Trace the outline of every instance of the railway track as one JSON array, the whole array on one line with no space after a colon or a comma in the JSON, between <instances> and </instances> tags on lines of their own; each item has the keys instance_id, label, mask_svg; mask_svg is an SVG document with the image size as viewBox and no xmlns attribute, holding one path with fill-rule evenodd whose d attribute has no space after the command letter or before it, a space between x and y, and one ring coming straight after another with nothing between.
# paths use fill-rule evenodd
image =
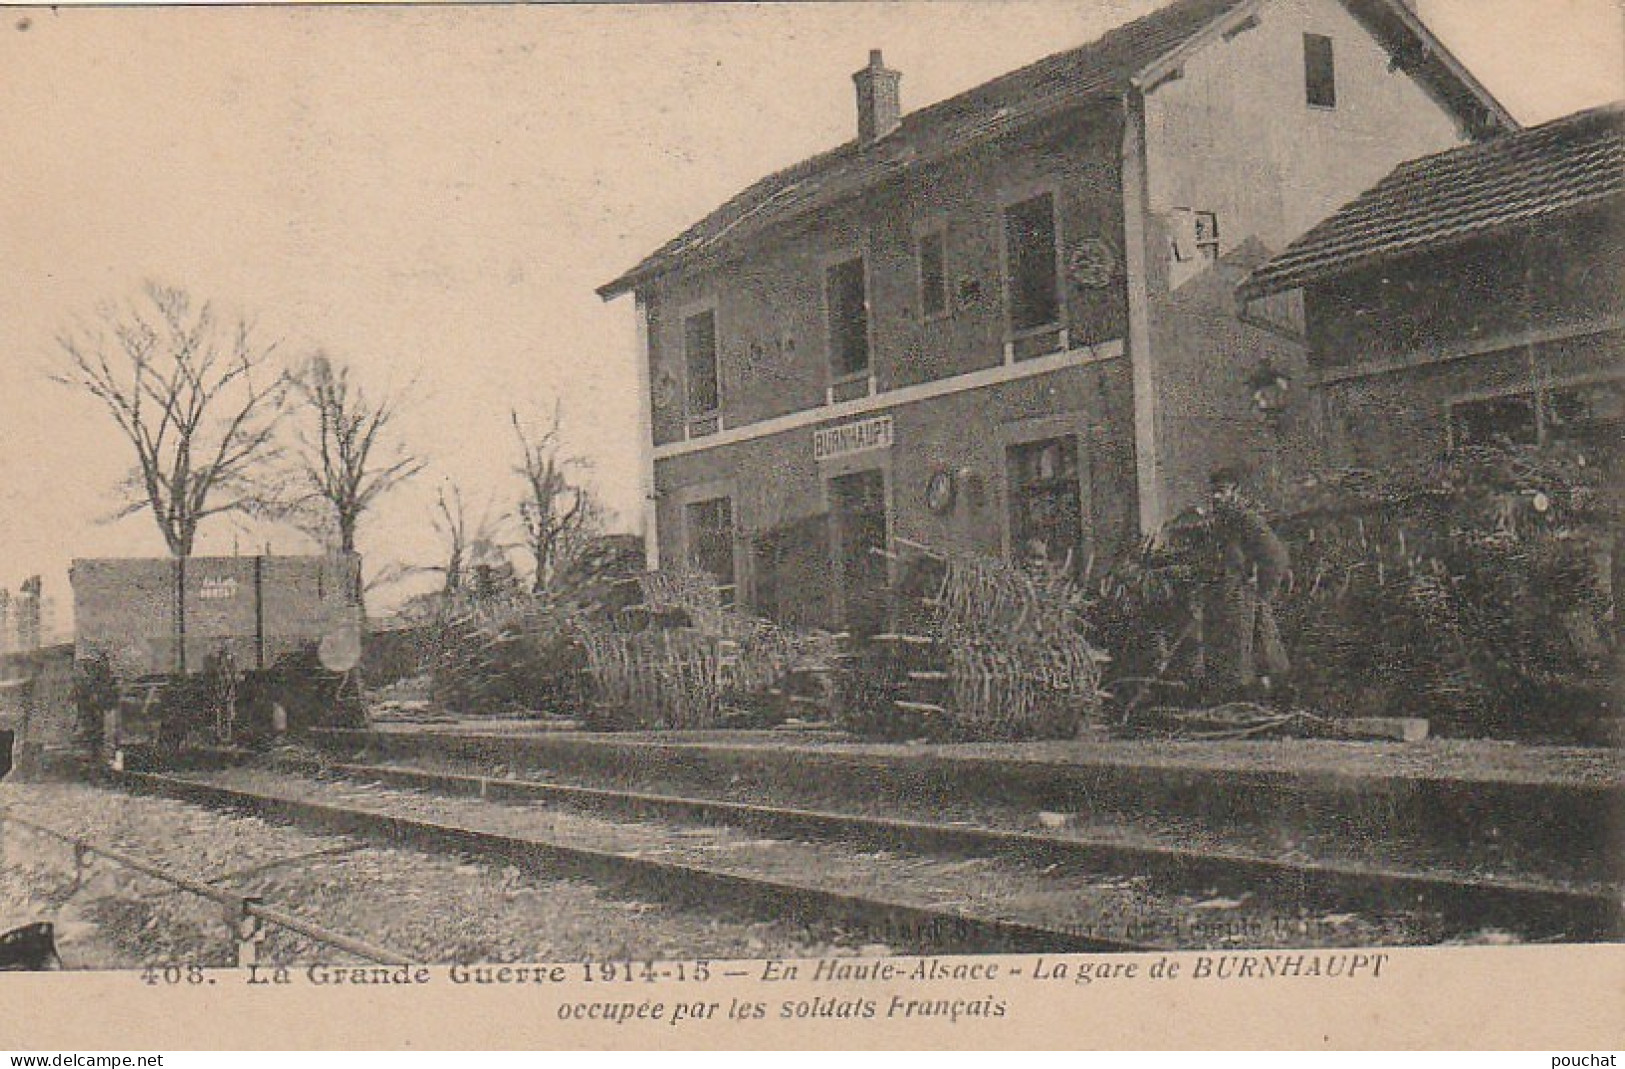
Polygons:
<instances>
[{"instance_id":1,"label":"railway track","mask_svg":"<svg viewBox=\"0 0 1625 1069\"><path fill-rule=\"evenodd\" d=\"M365 961L386 965L411 965L411 959L388 948L381 947L263 902L258 896L239 893L225 885L258 870L309 860L313 855L268 860L212 881L200 879L171 869L147 858L17 814L0 806L0 826L18 828L61 843L72 849L75 890L83 883L87 862L98 857L165 885L224 907L223 914L228 939L235 944L237 964L244 965L257 961L258 946L268 928L286 930ZM323 853L335 853L339 848L329 847Z\"/></svg>"},{"instance_id":2,"label":"railway track","mask_svg":"<svg viewBox=\"0 0 1625 1069\"><path fill-rule=\"evenodd\" d=\"M1452 927L1481 926L1533 931L1538 937L1579 932L1582 938L1604 938L1625 931L1620 895L1598 890L1580 890L1527 880L1479 879L1376 869L1345 864L1285 861L1233 852L1201 851L925 821L497 777L468 775L394 765L320 762L284 759L281 766L306 774L323 772L413 789L499 800L554 803L629 816L652 816L721 823L773 834L858 841L881 847L966 856L1011 855L1030 863L1147 876L1174 884L1210 887L1231 895L1261 889L1306 900L1320 907L1371 910L1414 908L1441 914Z\"/></svg>"},{"instance_id":3,"label":"railway track","mask_svg":"<svg viewBox=\"0 0 1625 1069\"><path fill-rule=\"evenodd\" d=\"M1593 763L1569 752L1541 762L1509 762L1497 752L1450 761L1377 747L1329 746L1284 757L1189 748L1162 756L1119 747L982 747L975 754L950 747L844 746L748 735L617 737L565 732L492 734L465 732L314 731L309 743L334 761L417 766L685 796L721 796L737 801L940 819L946 814L978 821L991 806L1025 818L1012 826L1029 828L1036 811L1116 816L1132 827L1153 815L1169 828L1166 845L1217 849L1241 827L1271 832L1246 838L1242 852L1274 858L1300 844L1333 847L1327 857L1413 871L1470 867L1487 875L1547 874L1555 880L1625 884L1625 865L1616 846L1625 832L1625 790L1617 776L1578 775Z\"/></svg>"},{"instance_id":4,"label":"railway track","mask_svg":"<svg viewBox=\"0 0 1625 1069\"><path fill-rule=\"evenodd\" d=\"M252 937L260 964L295 967L367 961L390 963L570 962L656 958L665 961L848 956L864 946L848 932L810 927L780 916L695 908L581 877L555 864L531 868L462 850L423 848L378 836L338 834L242 811L120 789L116 785L57 782L0 785L0 841L7 862L0 870L0 893L16 916L57 921L63 960L72 968L131 969L158 963L225 967L241 961L232 944ZM257 915L267 924L245 936L241 921Z\"/></svg>"},{"instance_id":5,"label":"railway track","mask_svg":"<svg viewBox=\"0 0 1625 1069\"><path fill-rule=\"evenodd\" d=\"M776 878L690 862L664 860L623 850L597 848L531 834L509 834L445 820L410 817L375 806L327 804L280 793L232 787L188 777L131 772L115 776L126 787L211 806L226 807L342 833L387 839L399 844L490 859L546 872L550 876L572 876L610 883L632 892L708 909L720 904L799 920L811 927L844 927L864 933L873 941L919 950L1121 952L1159 949L1154 943L928 905L903 898L848 893L829 883Z\"/></svg>"},{"instance_id":6,"label":"railway track","mask_svg":"<svg viewBox=\"0 0 1625 1069\"><path fill-rule=\"evenodd\" d=\"M883 934L877 941L918 950L1111 952L1213 945L1248 945L1340 941L1434 942L1493 927L1530 939L1590 940L1616 938L1623 929L1618 890L1279 860L1230 852L1184 850L937 822L484 776L389 765L284 761L289 779L259 787L151 774L125 774L126 785L200 803L251 810L264 815L588 877L710 910L720 905ZM725 864L701 855L666 856L665 841L692 835L694 827L776 836L766 844L817 843L837 857L810 855L799 872L751 863L749 850L713 842ZM912 890L967 862L1001 866L993 878L1024 889L1021 894L984 896L975 907L933 901ZM593 842L593 834L559 834L559 812L610 814L615 820L668 822L632 843ZM876 892L872 873L842 867L860 847L929 861ZM1363 933L1305 930L1302 921L1328 912L1385 919ZM1077 905L1114 894L1125 879L1143 893L1125 915L1119 902L1093 914ZM396 795L348 796L335 783L386 785ZM522 816L494 829L481 814L495 809ZM436 813L406 813L428 797L444 799ZM1249 900L1250 913L1204 913L1216 900L1223 911Z\"/></svg>"}]
</instances>

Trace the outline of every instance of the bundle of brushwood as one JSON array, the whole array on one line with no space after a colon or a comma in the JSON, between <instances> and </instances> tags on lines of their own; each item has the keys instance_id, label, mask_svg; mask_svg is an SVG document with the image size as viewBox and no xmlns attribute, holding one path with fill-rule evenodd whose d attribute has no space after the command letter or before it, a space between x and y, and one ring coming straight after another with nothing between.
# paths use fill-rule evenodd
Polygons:
<instances>
[{"instance_id":1,"label":"bundle of brushwood","mask_svg":"<svg viewBox=\"0 0 1625 1069\"><path fill-rule=\"evenodd\" d=\"M1106 657L1085 639L1081 594L1061 568L1023 567L992 557L946 552L899 539L903 553L895 595L894 621L900 632L857 642L841 682L840 720L849 731L874 737L985 740L1072 737L1086 720L1098 719L1102 701L1100 666Z\"/></svg>"},{"instance_id":2,"label":"bundle of brushwood","mask_svg":"<svg viewBox=\"0 0 1625 1069\"><path fill-rule=\"evenodd\" d=\"M588 660L589 691L594 705L588 720L596 727L689 729L713 727L720 722L722 710L721 666L722 646L717 637L692 628L651 628L631 633L590 626L583 634Z\"/></svg>"},{"instance_id":3,"label":"bundle of brushwood","mask_svg":"<svg viewBox=\"0 0 1625 1069\"><path fill-rule=\"evenodd\" d=\"M714 577L695 567L682 566L645 573L638 578L643 598L641 609L652 616L665 618L683 623L707 634L723 636L735 626L738 615L725 608Z\"/></svg>"},{"instance_id":4,"label":"bundle of brushwood","mask_svg":"<svg viewBox=\"0 0 1625 1069\"><path fill-rule=\"evenodd\" d=\"M835 640L828 633L782 627L723 604L713 577L693 568L674 568L640 577L644 600L613 624L588 622L582 630L592 722L599 727L693 729L786 718L789 714L790 678L800 673L820 673L835 661Z\"/></svg>"},{"instance_id":5,"label":"bundle of brushwood","mask_svg":"<svg viewBox=\"0 0 1625 1069\"><path fill-rule=\"evenodd\" d=\"M578 638L582 608L566 598L511 592L494 596L476 597L468 595L445 599L428 630L426 665L432 700L437 707L471 715L568 715L578 703L579 673L586 660Z\"/></svg>"},{"instance_id":6,"label":"bundle of brushwood","mask_svg":"<svg viewBox=\"0 0 1625 1069\"><path fill-rule=\"evenodd\" d=\"M979 738L1071 737L1084 720L1097 716L1101 705L1100 666L1105 657L1085 640L1080 593L1060 570L1040 567L1023 568L1000 559L967 555L947 555L934 635L946 657L950 688L949 714L958 734Z\"/></svg>"}]
</instances>

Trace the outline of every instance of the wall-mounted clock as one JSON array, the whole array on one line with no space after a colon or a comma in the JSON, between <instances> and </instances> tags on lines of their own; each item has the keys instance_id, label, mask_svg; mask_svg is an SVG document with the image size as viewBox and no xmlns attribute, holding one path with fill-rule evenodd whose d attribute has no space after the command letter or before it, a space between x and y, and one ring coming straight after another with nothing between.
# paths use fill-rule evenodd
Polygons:
<instances>
[{"instance_id":1,"label":"wall-mounted clock","mask_svg":"<svg viewBox=\"0 0 1625 1069\"><path fill-rule=\"evenodd\" d=\"M1073 248L1068 259L1068 273L1072 281L1080 287L1097 289L1109 286L1116 275L1118 266L1116 251L1109 242L1101 238L1090 238L1081 241Z\"/></svg>"}]
</instances>

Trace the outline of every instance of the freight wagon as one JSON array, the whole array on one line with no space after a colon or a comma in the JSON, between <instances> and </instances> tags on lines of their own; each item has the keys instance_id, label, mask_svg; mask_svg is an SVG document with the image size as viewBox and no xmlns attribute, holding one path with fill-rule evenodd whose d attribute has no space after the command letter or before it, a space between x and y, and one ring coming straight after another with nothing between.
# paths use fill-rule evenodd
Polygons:
<instances>
[{"instance_id":1,"label":"freight wagon","mask_svg":"<svg viewBox=\"0 0 1625 1069\"><path fill-rule=\"evenodd\" d=\"M101 731L109 753L124 745L147 743L168 751L188 746L232 745L273 736L292 725L349 723L361 716L357 675L363 625L359 556L335 555L76 560L71 571L76 630L75 661L83 683L81 704L98 704L92 694L98 687L111 693L100 703L111 714Z\"/></svg>"}]
</instances>

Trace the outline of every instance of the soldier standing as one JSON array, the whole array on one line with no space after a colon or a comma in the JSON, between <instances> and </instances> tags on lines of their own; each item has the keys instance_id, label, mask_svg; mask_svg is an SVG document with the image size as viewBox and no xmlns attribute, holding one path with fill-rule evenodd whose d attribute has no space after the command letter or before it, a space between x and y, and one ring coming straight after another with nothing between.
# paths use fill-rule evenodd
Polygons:
<instances>
[{"instance_id":1,"label":"soldier standing","mask_svg":"<svg viewBox=\"0 0 1625 1069\"><path fill-rule=\"evenodd\" d=\"M1211 506L1210 525L1217 561L1203 601L1203 640L1207 677L1216 694L1226 701L1264 696L1281 700L1290 695L1290 663L1271 607L1289 569L1289 552L1258 509L1240 494L1236 472L1222 468L1210 476Z\"/></svg>"}]
</instances>

